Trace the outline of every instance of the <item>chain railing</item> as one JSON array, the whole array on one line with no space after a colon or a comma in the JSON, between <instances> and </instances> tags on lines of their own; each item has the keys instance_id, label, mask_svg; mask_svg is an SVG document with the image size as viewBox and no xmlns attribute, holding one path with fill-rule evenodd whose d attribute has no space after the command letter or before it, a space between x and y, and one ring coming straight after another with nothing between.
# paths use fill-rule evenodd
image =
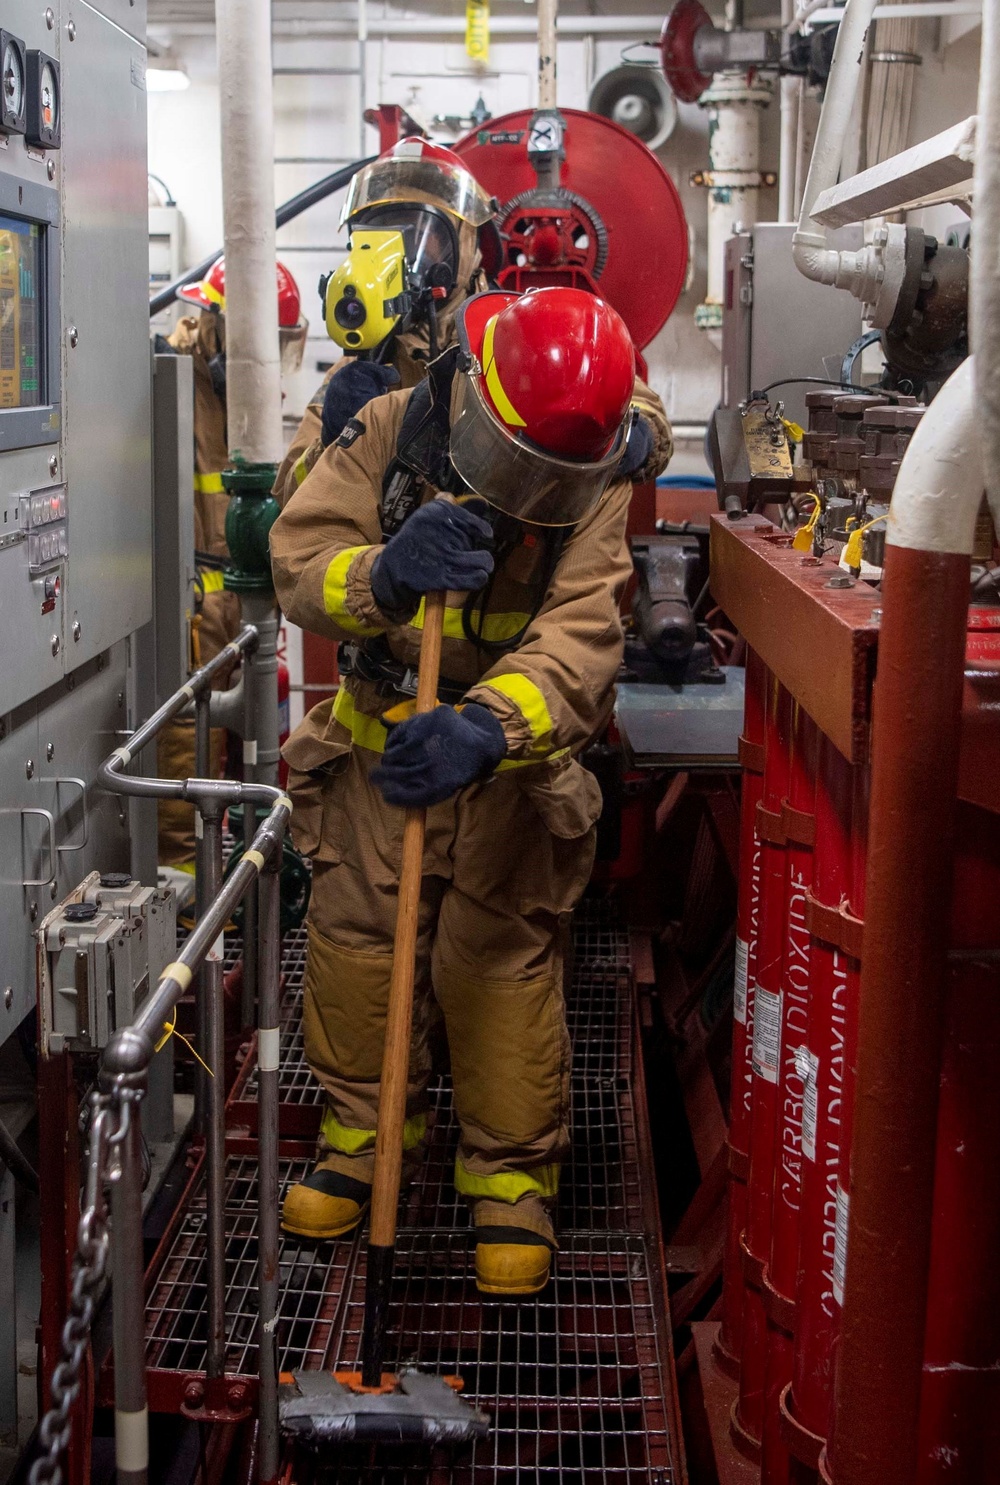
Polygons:
<instances>
[{"instance_id":1,"label":"chain railing","mask_svg":"<svg viewBox=\"0 0 1000 1485\"><path fill-rule=\"evenodd\" d=\"M61 1356L50 1381L52 1405L39 1424L40 1452L30 1471L30 1485L62 1485L62 1457L70 1441L98 1297L111 1259L115 1402L116 1469L119 1485L146 1485L148 1466L148 1417L145 1376L145 1279L142 1236L142 1138L138 1114L153 1054L173 1028L178 1002L198 976L198 1052L213 1075L202 1074L196 1117L204 1134L207 1213L207 1349L205 1406L218 1418L228 1407L225 1374L225 1125L223 965L215 947L239 902L247 900L244 950L256 981L259 1080L258 1219L259 1478L263 1485L277 1479L279 1445L277 1403L278 1215L278 1039L280 956L279 860L292 805L285 794L267 783L207 779L165 780L124 772L168 724L195 706L196 768L207 774L212 680L239 658L243 661L244 758L251 773L256 752L254 660L259 640L257 627L245 626L236 640L200 670L101 765L97 781L110 792L146 798L185 800L197 809L197 920L175 961L168 965L128 1026L116 1030L103 1055L97 1091L92 1092L87 1171L67 1319L61 1335ZM244 850L239 861L223 882L222 821L226 808L244 805Z\"/></svg>"}]
</instances>

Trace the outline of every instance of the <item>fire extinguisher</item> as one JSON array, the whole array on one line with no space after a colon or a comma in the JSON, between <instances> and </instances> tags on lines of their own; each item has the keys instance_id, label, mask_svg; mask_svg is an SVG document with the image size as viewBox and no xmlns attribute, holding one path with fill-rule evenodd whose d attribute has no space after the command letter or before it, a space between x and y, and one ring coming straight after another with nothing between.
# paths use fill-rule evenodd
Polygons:
<instances>
[{"instance_id":1,"label":"fire extinguisher","mask_svg":"<svg viewBox=\"0 0 1000 1485\"><path fill-rule=\"evenodd\" d=\"M289 669L285 661L279 658L277 664L277 679L279 723L278 727L279 737L279 749L283 748L290 732L290 676ZM279 762L279 784L282 789L287 788L288 766L282 757Z\"/></svg>"}]
</instances>

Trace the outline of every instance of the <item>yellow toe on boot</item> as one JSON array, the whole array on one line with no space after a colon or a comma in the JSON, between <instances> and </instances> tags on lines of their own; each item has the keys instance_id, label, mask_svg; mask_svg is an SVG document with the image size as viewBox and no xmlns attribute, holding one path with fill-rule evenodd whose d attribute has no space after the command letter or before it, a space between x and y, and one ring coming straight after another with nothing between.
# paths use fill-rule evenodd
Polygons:
<instances>
[{"instance_id":1,"label":"yellow toe on boot","mask_svg":"<svg viewBox=\"0 0 1000 1485\"><path fill-rule=\"evenodd\" d=\"M370 1185L328 1168L321 1163L308 1177L288 1190L283 1206L281 1224L285 1232L313 1240L329 1240L343 1235L356 1228L369 1208L371 1196Z\"/></svg>"},{"instance_id":2,"label":"yellow toe on boot","mask_svg":"<svg viewBox=\"0 0 1000 1485\"><path fill-rule=\"evenodd\" d=\"M477 1288L481 1293L516 1297L534 1295L544 1288L549 1279L552 1250L532 1234L512 1228L507 1230L481 1231L475 1254Z\"/></svg>"}]
</instances>

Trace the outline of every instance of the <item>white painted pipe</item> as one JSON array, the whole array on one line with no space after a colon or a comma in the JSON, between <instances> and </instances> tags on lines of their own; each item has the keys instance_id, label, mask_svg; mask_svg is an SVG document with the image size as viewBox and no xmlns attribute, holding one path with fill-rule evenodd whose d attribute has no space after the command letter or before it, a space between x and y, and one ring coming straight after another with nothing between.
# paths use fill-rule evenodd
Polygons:
<instances>
[{"instance_id":1,"label":"white painted pipe","mask_svg":"<svg viewBox=\"0 0 1000 1485\"><path fill-rule=\"evenodd\" d=\"M985 481L998 531L997 513L1000 506L1000 18L996 4L984 6L982 33L976 155L974 182L975 239L971 270L970 328L976 363L975 390L981 421Z\"/></svg>"},{"instance_id":2,"label":"white painted pipe","mask_svg":"<svg viewBox=\"0 0 1000 1485\"><path fill-rule=\"evenodd\" d=\"M593 35L619 37L641 37L653 43L663 26L663 11L656 14L640 15L564 15L557 18L557 35L577 37ZM367 24L368 38L405 36L419 39L441 36L465 36L465 15L381 16L370 15ZM357 27L351 21L280 14L275 17L274 35L282 39L308 39L326 37L357 38ZM533 11L525 7L525 15L490 16L490 36L517 37L537 37L537 19ZM186 20L169 25L173 36L211 35L215 28L211 22Z\"/></svg>"},{"instance_id":3,"label":"white painted pipe","mask_svg":"<svg viewBox=\"0 0 1000 1485\"><path fill-rule=\"evenodd\" d=\"M905 0L898 4L893 1L877 5L873 15L875 20L949 18L967 15L977 15L984 11L983 0ZM808 17L808 29L838 21L843 15L843 9L827 4L811 8ZM806 17L800 17L800 21L805 21Z\"/></svg>"},{"instance_id":4,"label":"white painted pipe","mask_svg":"<svg viewBox=\"0 0 1000 1485\"><path fill-rule=\"evenodd\" d=\"M750 226L757 221L760 184L760 111L771 99L771 83L759 77L750 82L744 74L719 73L701 102L710 113L709 166L711 180L708 193L707 247L707 289L705 305L718 309L714 324L720 323L724 281L724 245L736 225ZM698 322L711 329L714 322L701 311Z\"/></svg>"},{"instance_id":5,"label":"white painted pipe","mask_svg":"<svg viewBox=\"0 0 1000 1485\"><path fill-rule=\"evenodd\" d=\"M875 0L848 0L840 24L824 101L803 196L798 227L793 237L793 258L800 272L811 280L848 288L859 267L855 264L842 264L842 258L856 258L855 254L843 254L826 246L826 232L811 219L812 209L820 193L836 183L846 137L856 100L858 84L864 62L866 37L875 7Z\"/></svg>"},{"instance_id":6,"label":"white painted pipe","mask_svg":"<svg viewBox=\"0 0 1000 1485\"><path fill-rule=\"evenodd\" d=\"M537 12L538 24L538 109L543 110L555 110L557 106L557 70L556 43L558 0L538 0Z\"/></svg>"},{"instance_id":7,"label":"white painted pipe","mask_svg":"<svg viewBox=\"0 0 1000 1485\"><path fill-rule=\"evenodd\" d=\"M792 76L782 76L780 86L780 126L778 180L779 203L778 208L778 219L782 222L794 221L795 178L799 107L799 78ZM787 32L794 27L795 0L782 0L781 15L783 30Z\"/></svg>"},{"instance_id":8,"label":"white painted pipe","mask_svg":"<svg viewBox=\"0 0 1000 1485\"><path fill-rule=\"evenodd\" d=\"M228 438L230 451L253 463L278 463L283 454L276 276L273 120L270 5L267 0L216 0L217 53L220 91L222 182L226 277L226 349Z\"/></svg>"},{"instance_id":9,"label":"white painted pipe","mask_svg":"<svg viewBox=\"0 0 1000 1485\"><path fill-rule=\"evenodd\" d=\"M973 555L976 525L984 488L983 461L984 421L976 399L974 357L966 358L942 387L918 425L904 455L893 491L886 538L888 545L941 554ZM991 503L995 521L1000 511L995 498Z\"/></svg>"}]
</instances>

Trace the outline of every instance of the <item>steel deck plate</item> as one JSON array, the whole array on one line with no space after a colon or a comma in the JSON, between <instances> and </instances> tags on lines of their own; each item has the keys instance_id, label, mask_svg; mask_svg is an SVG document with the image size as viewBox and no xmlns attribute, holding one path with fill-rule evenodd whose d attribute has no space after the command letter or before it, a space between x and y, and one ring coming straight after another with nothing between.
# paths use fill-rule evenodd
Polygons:
<instances>
[{"instance_id":1,"label":"steel deck plate","mask_svg":"<svg viewBox=\"0 0 1000 1485\"><path fill-rule=\"evenodd\" d=\"M389 1320L388 1367L411 1361L434 1372L461 1374L467 1397L492 1415L490 1437L456 1458L339 1453L335 1469L316 1468L317 1484L484 1485L489 1481L635 1482L668 1485L678 1479L671 1433L673 1377L656 1234L644 1231L643 1154L631 1086L634 1016L628 937L610 904L593 901L576 914L567 1007L574 1049L572 1084L573 1153L564 1171L558 1218L561 1239L552 1282L539 1298L518 1303L489 1301L477 1294L467 1208L454 1192L451 1179L457 1135L449 1079L438 1076L430 1089L432 1124L427 1157L402 1201ZM351 1365L357 1356L364 1302L365 1238L316 1245L285 1237L281 1246L280 1366L286 1371ZM150 1407L175 1409L185 1379L202 1371L205 1361L205 1193L200 1169L193 1177L186 1204L153 1264L147 1309ZM255 1383L257 1309L257 1164L237 1117L254 1103L254 1073L249 1069L229 1113L237 1118L226 1168L227 1372ZM308 1081L298 1033L306 936L301 929L285 941L281 1097L290 1104L321 1106ZM283 1146L281 1192L310 1168L301 1143Z\"/></svg>"}]
</instances>

